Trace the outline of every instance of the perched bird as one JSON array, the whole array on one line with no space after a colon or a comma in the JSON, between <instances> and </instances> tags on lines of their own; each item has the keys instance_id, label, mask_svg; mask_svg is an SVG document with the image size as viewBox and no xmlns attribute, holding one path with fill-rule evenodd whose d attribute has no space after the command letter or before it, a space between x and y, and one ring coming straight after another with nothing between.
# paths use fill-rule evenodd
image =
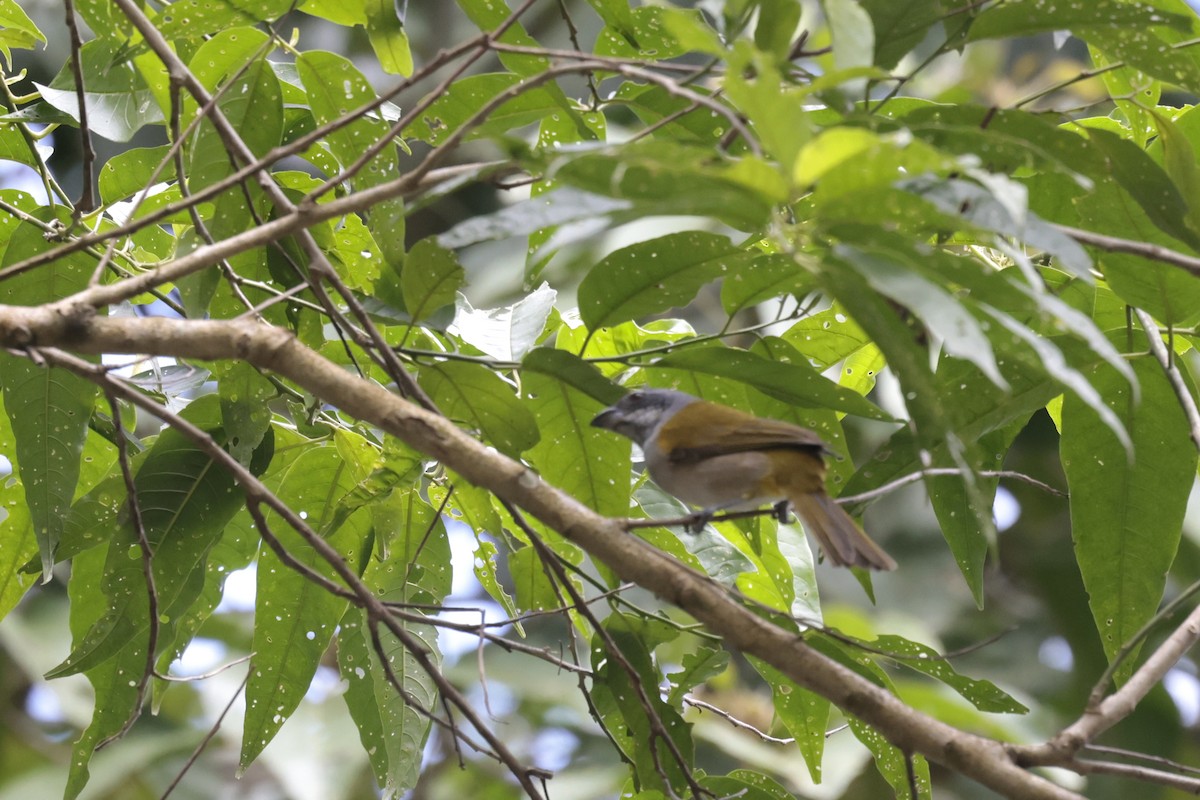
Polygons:
<instances>
[{"instance_id":1,"label":"perched bird","mask_svg":"<svg viewBox=\"0 0 1200 800\"><path fill-rule=\"evenodd\" d=\"M827 558L839 565L892 571L897 563L862 531L854 521L826 492L824 453L829 451L824 442L811 430L780 421L759 418L724 405L708 402L679 391L639 388L596 416L591 425L624 435L642 447L650 477L663 489L708 514L721 510L753 509L770 502L790 503L809 532L815 536Z\"/></svg>"}]
</instances>

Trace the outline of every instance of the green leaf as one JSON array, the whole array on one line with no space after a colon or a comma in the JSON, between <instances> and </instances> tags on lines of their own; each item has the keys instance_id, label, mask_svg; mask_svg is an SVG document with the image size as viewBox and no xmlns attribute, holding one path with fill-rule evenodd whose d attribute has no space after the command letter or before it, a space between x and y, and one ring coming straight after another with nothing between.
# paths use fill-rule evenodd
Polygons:
<instances>
[{"instance_id":1,"label":"green leaf","mask_svg":"<svg viewBox=\"0 0 1200 800\"><path fill-rule=\"evenodd\" d=\"M793 324L781 337L785 341L806 357L814 367L823 370L869 346L871 340L867 334L839 304L830 308L807 316Z\"/></svg>"},{"instance_id":2,"label":"green leaf","mask_svg":"<svg viewBox=\"0 0 1200 800\"><path fill-rule=\"evenodd\" d=\"M3 391L7 413L13 424L15 445L13 462L25 488L25 498L41 555L43 574L49 576L59 541L63 533L63 522L74 494L80 467L79 463L97 390L94 384L63 369L40 367L27 360L0 354L0 370L3 374ZM53 266L25 274L49 279Z\"/></svg>"},{"instance_id":3,"label":"green leaf","mask_svg":"<svg viewBox=\"0 0 1200 800\"><path fill-rule=\"evenodd\" d=\"M969 678L958 673L947 659L932 648L897 635L887 634L865 643L872 649L896 655L898 662L904 666L932 677L946 684L978 709L985 712L1023 714L1028 713L1029 709L988 681Z\"/></svg>"},{"instance_id":4,"label":"green leaf","mask_svg":"<svg viewBox=\"0 0 1200 800\"><path fill-rule=\"evenodd\" d=\"M35 580L32 576L23 572L22 566L38 555L38 543L34 534L23 486L17 476L10 474L0 476L0 621L4 618L18 603ZM11 454L15 453L15 440L9 417L4 410L3 395L0 393L0 453Z\"/></svg>"},{"instance_id":5,"label":"green leaf","mask_svg":"<svg viewBox=\"0 0 1200 800\"><path fill-rule=\"evenodd\" d=\"M1200 66L1190 49L1191 41L1200 31L1194 11L1182 3L1165 3L1160 1L1157 8L1149 9L1138 4L1145 14L1141 20L1129 25L1102 25L1079 30L1080 36L1091 45L1103 51L1111 60L1123 62L1159 79L1193 92L1200 88ZM1167 14L1160 9L1164 5L1174 5L1186 14Z\"/></svg>"},{"instance_id":6,"label":"green leaf","mask_svg":"<svg viewBox=\"0 0 1200 800\"><path fill-rule=\"evenodd\" d=\"M499 577L500 568L497 562L497 546L492 542L477 535L477 548L474 555L473 573L489 596L501 606L509 617L518 617L519 610L516 602ZM524 630L519 622L514 625L520 631Z\"/></svg>"},{"instance_id":7,"label":"green leaf","mask_svg":"<svg viewBox=\"0 0 1200 800\"><path fill-rule=\"evenodd\" d=\"M592 398L605 406L613 404L626 394L625 390L609 380L593 365L566 350L544 347L539 347L528 352L522 362L522 372L527 373L536 373L550 377Z\"/></svg>"},{"instance_id":8,"label":"green leaf","mask_svg":"<svg viewBox=\"0 0 1200 800\"><path fill-rule=\"evenodd\" d=\"M377 624L375 629L388 663L385 668L373 644L371 622L362 610L351 608L346 612L338 638L339 666L348 686L344 699L358 728L363 746L369 755L378 784L388 793L400 793L415 785L431 720L418 709L433 709L437 701L436 686L419 659L385 625ZM434 509L414 492L396 492L380 503L375 516L376 536L387 536L393 545L388 559L371 563L362 577L365 583L382 601L402 604L439 605L450 590L450 550L446 530ZM426 650L424 663L438 669L441 658L434 626L406 619L399 623L416 644Z\"/></svg>"},{"instance_id":9,"label":"green leaf","mask_svg":"<svg viewBox=\"0 0 1200 800\"><path fill-rule=\"evenodd\" d=\"M1181 194L1171 176L1140 147L1105 130L1090 128L1086 131L1093 147L1104 160L1105 171L1096 176L1092 194L1085 203L1076 202L1081 217L1090 222L1098 218L1116 218L1119 225L1100 228L1105 233L1130 231L1147 219L1161 231L1195 248L1200 247L1200 236L1187 225L1188 201ZM1139 208L1129 208L1123 193L1111 191L1114 183L1135 201Z\"/></svg>"},{"instance_id":10,"label":"green leaf","mask_svg":"<svg viewBox=\"0 0 1200 800\"><path fill-rule=\"evenodd\" d=\"M1145 4L1124 2L1124 0L1070 0L1064 3L1053 0L1007 0L1007 2L986 8L976 17L969 30L969 40L974 41L990 38L1008 38L1069 29L1089 41L1096 28L1109 28L1116 29L1145 26L1152 22L1185 31L1190 29L1191 23L1185 15L1168 13Z\"/></svg>"},{"instance_id":11,"label":"green leaf","mask_svg":"<svg viewBox=\"0 0 1200 800\"><path fill-rule=\"evenodd\" d=\"M879 372L887 365L880 348L872 344L857 351L846 359L842 367L839 379L839 384L866 397L874 389Z\"/></svg>"},{"instance_id":12,"label":"green leaf","mask_svg":"<svg viewBox=\"0 0 1200 800\"><path fill-rule=\"evenodd\" d=\"M365 0L354 0L350 3L343 0L303 0L299 6L299 10L346 27L357 25L365 26L366 20Z\"/></svg>"},{"instance_id":13,"label":"green leaf","mask_svg":"<svg viewBox=\"0 0 1200 800\"><path fill-rule=\"evenodd\" d=\"M1041 370L1016 359L1007 359L1005 373L1011 387L1011 394L998 400L986 378L969 362L952 360L941 363L936 378L939 393L956 397L957 434L968 441L981 441L981 448L994 444L986 438L1018 420L1026 419L1062 392L1060 384ZM843 490L843 494L855 494L877 488L897 478L915 473L930 465L960 467L944 445L932 441L923 454L910 427L898 429L872 459L862 465ZM971 494L960 476L949 478L925 478L930 491L939 495L940 518L944 520L954 509L952 503L959 502L951 493L950 482L962 482L961 487L953 491L964 493L954 524L942 529L978 604L983 598L983 560L990 540L980 535L976 511L971 508ZM991 513L985 483L979 479L983 488L977 495ZM969 513L969 519L962 521L957 518ZM974 387L990 387L984 391Z\"/></svg>"},{"instance_id":14,"label":"green leaf","mask_svg":"<svg viewBox=\"0 0 1200 800\"><path fill-rule=\"evenodd\" d=\"M1141 387L1141 403L1135 403L1129 382L1106 366L1096 368L1088 376L1112 412L1118 416L1132 439L1132 455L1106 425L1099 425L1096 411L1068 393L1063 406L1061 455L1070 491L1072 534L1079 565L1103 648L1110 659L1156 611L1179 543L1187 496L1197 470L1197 450L1188 444L1188 424L1167 378L1156 360L1146 354L1130 359ZM1134 660L1127 660L1117 675L1122 679L1132 672Z\"/></svg>"},{"instance_id":15,"label":"green leaf","mask_svg":"<svg viewBox=\"0 0 1200 800\"><path fill-rule=\"evenodd\" d=\"M926 350L913 340L913 335L891 306L880 296L871 290L857 272L859 268L843 262L854 261L862 256L862 252L847 245L836 245L833 251L834 261L822 271L823 279L843 305L853 302L856 319L881 350L901 383L916 438L916 447L926 453L944 452L952 465L960 471L959 477L967 494L969 508L976 523L975 536L985 542L992 541L995 535L990 504L980 490L978 474L981 458L976 443L957 427L963 416L954 403L943 401L943 391L929 367ZM982 559L964 569L964 576L977 597L982 591Z\"/></svg>"},{"instance_id":16,"label":"green leaf","mask_svg":"<svg viewBox=\"0 0 1200 800\"><path fill-rule=\"evenodd\" d=\"M337 225L332 232L333 243L329 253L335 264L340 263L339 273L348 287L359 292L369 293L380 285L379 278L383 272L380 248L363 221L356 215L351 214L340 218Z\"/></svg>"},{"instance_id":17,"label":"green leaf","mask_svg":"<svg viewBox=\"0 0 1200 800\"><path fill-rule=\"evenodd\" d=\"M206 557L243 501L232 475L217 466L211 456L173 428L162 432L139 468L134 479L145 535L154 552L153 573L161 626L176 620L189 609L203 588ZM133 526L126 521L111 539L101 585L107 599L106 610L84 637L77 641L70 656L47 675L55 678L88 670L129 649L140 651L144 661L147 643L143 638L151 625L141 552ZM210 395L193 402L183 413L184 418L206 431L222 446L227 437L220 427L217 397ZM264 442L267 460L274 443ZM170 636L160 635L159 647L170 641Z\"/></svg>"},{"instance_id":18,"label":"green leaf","mask_svg":"<svg viewBox=\"0 0 1200 800\"><path fill-rule=\"evenodd\" d=\"M107 0L77 0L75 7L83 19L97 36L123 40L127 40L134 29L129 19L122 13L117 5Z\"/></svg>"},{"instance_id":19,"label":"green leaf","mask_svg":"<svg viewBox=\"0 0 1200 800\"><path fill-rule=\"evenodd\" d=\"M246 709L240 765L243 770L253 762L296 708L306 692L348 603L284 564L270 547L262 548L257 571L256 607L250 676L246 689ZM305 516L312 529L319 530L331 519L337 508L337 501L354 487L355 477L335 447L307 448L283 476L275 493L282 501ZM301 536L272 512L266 516L270 530L292 558L333 580L334 571ZM362 510L348 519L327 542L345 556L364 539L370 519Z\"/></svg>"},{"instance_id":20,"label":"green leaf","mask_svg":"<svg viewBox=\"0 0 1200 800\"><path fill-rule=\"evenodd\" d=\"M447 504L448 511L453 517L465 523L475 534L481 546L491 543L481 538L481 534L488 533L498 535L502 528L500 517L492 503L492 496L490 492L467 481L451 471L447 487L452 487L453 491ZM440 505L447 489L437 484L431 484L428 488L430 499L436 505ZM496 552L493 544L491 552Z\"/></svg>"},{"instance_id":21,"label":"green leaf","mask_svg":"<svg viewBox=\"0 0 1200 800\"><path fill-rule=\"evenodd\" d=\"M161 12L155 24L167 40L195 38L217 33L236 26L251 26L264 21L276 19L291 10L295 0L175 0Z\"/></svg>"},{"instance_id":22,"label":"green leaf","mask_svg":"<svg viewBox=\"0 0 1200 800\"><path fill-rule=\"evenodd\" d=\"M254 60L263 58L269 48L270 38L264 32L252 27L242 26L223 30L202 42L188 61L188 67L210 93L216 92L221 85L231 79L236 80L239 74Z\"/></svg>"},{"instance_id":23,"label":"green leaf","mask_svg":"<svg viewBox=\"0 0 1200 800\"><path fill-rule=\"evenodd\" d=\"M349 60L339 55L322 51L307 51L296 58L298 73L307 91L314 118L320 125L341 119L350 111L377 99L377 95L367 80ZM394 197L373 205L367 216L368 227L379 246L385 262L397 270L404 262L405 213L403 198ZM343 169L354 163L366 149L382 140L388 134L389 126L381 117L361 116L328 135L327 143ZM373 157L349 180L354 188L360 190L379 185L395 178L399 171L399 159L394 145L388 144Z\"/></svg>"},{"instance_id":24,"label":"green leaf","mask_svg":"<svg viewBox=\"0 0 1200 800\"><path fill-rule=\"evenodd\" d=\"M531 546L524 546L510 553L507 560L515 596L515 603L518 609L528 612L556 609L567 603L566 594L555 588L555 580L549 573L539 557L535 548Z\"/></svg>"},{"instance_id":25,"label":"green leaf","mask_svg":"<svg viewBox=\"0 0 1200 800\"><path fill-rule=\"evenodd\" d=\"M1069 365L1062 351L1050 339L1039 336L1004 313L994 309L986 309L1006 329L1028 345L1036 354L1047 372L1063 385L1071 389L1074 395L1094 410L1098 417L1127 449L1131 450L1130 438L1120 416L1107 407L1104 395L1094 387L1086 377ZM1130 380L1131 387L1136 397L1137 383ZM1122 377L1128 380L1129 376L1122 371Z\"/></svg>"},{"instance_id":26,"label":"green leaf","mask_svg":"<svg viewBox=\"0 0 1200 800\"><path fill-rule=\"evenodd\" d=\"M1153 162L1146 159L1153 169L1145 170L1145 183L1160 189L1132 202L1124 191L1125 181L1101 180L1087 196L1076 203L1085 228L1189 253L1191 249L1175 236L1188 242L1191 235L1182 218L1182 210L1188 207L1173 184L1159 185L1157 180L1166 176ZM1113 291L1125 302L1145 310L1165 324L1185 324L1200 317L1200 281L1178 268L1136 255L1117 253L1103 253L1098 256L1098 264ZM1147 208L1148 203L1160 203L1159 211L1152 213ZM1141 150L1133 146L1132 151L1141 154Z\"/></svg>"},{"instance_id":27,"label":"green leaf","mask_svg":"<svg viewBox=\"0 0 1200 800\"><path fill-rule=\"evenodd\" d=\"M630 320L689 303L703 286L723 275L735 273L749 264L753 256L723 236L697 231L690 231L668 235L629 246L607 256L586 275L578 290L580 314L586 324L593 329Z\"/></svg>"},{"instance_id":28,"label":"green leaf","mask_svg":"<svg viewBox=\"0 0 1200 800\"><path fill-rule=\"evenodd\" d=\"M682 656L680 669L665 676L670 687L666 702L676 708L682 705L684 696L694 688L723 673L729 668L730 660L729 653L719 646L705 642L699 642Z\"/></svg>"},{"instance_id":29,"label":"green leaf","mask_svg":"<svg viewBox=\"0 0 1200 800\"><path fill-rule=\"evenodd\" d=\"M35 365L31 360L0 353L0 380L6 412L12 426L15 447L8 453L20 478L42 561L43 574L49 576L67 512L73 499L80 474L80 461L97 392L95 384L66 370ZM92 269L92 257L78 253L0 282L0 304L30 306L61 299L85 288ZM43 236L43 229L31 222L22 222L13 229L0 265L6 266L43 252L54 245ZM62 220L48 211L38 213L39 218Z\"/></svg>"},{"instance_id":30,"label":"green leaf","mask_svg":"<svg viewBox=\"0 0 1200 800\"><path fill-rule=\"evenodd\" d=\"M1021 206L1016 208L984 187L958 180L942 181L917 179L904 183L904 188L930 202L946 213L962 217L978 227L1007 236L1014 237L1054 255L1061 266L1079 277L1090 278L1091 260L1080 245L1024 207L1024 198L1020 198Z\"/></svg>"},{"instance_id":31,"label":"green leaf","mask_svg":"<svg viewBox=\"0 0 1200 800\"><path fill-rule=\"evenodd\" d=\"M703 778L700 782L703 787L717 797L738 798L742 800L792 800L794 795L769 776L746 769L737 769L724 776L710 776Z\"/></svg>"},{"instance_id":32,"label":"green leaf","mask_svg":"<svg viewBox=\"0 0 1200 800\"><path fill-rule=\"evenodd\" d=\"M927 476L924 480L929 498L942 532L960 569L972 590L977 607L982 609L984 602L981 576L987 552L995 548L996 540L980 537L971 507L972 500L958 476ZM989 432L977 440L984 464L1000 465L1017 435L1028 421L1028 415L1022 415L1001 429ZM985 393L993 390L978 373L973 370L958 383L962 394ZM999 479L979 477L977 494L981 502L994 506ZM944 450L929 454L929 467L936 469L954 468L953 460ZM959 364L947 363L939 373L939 383L946 385L949 374L962 374L964 370L956 368Z\"/></svg>"},{"instance_id":33,"label":"green leaf","mask_svg":"<svg viewBox=\"0 0 1200 800\"><path fill-rule=\"evenodd\" d=\"M279 80L264 59L252 62L232 83L218 101L218 106L226 118L253 153L260 156L280 143L283 130L283 107ZM213 184L232 173L234 169L224 139L211 124L205 124L198 131L192 148L187 187L194 192ZM223 194L221 199L235 198L241 208L245 208L242 188L234 187ZM242 230L252 224L252 219L241 219L228 226L228 230Z\"/></svg>"},{"instance_id":34,"label":"green leaf","mask_svg":"<svg viewBox=\"0 0 1200 800\"><path fill-rule=\"evenodd\" d=\"M874 65L889 70L896 66L900 59L919 44L941 19L945 11L944 3L925 0L862 0L861 5L870 17L874 31Z\"/></svg>"},{"instance_id":35,"label":"green leaf","mask_svg":"<svg viewBox=\"0 0 1200 800\"><path fill-rule=\"evenodd\" d=\"M814 122L809 112L803 107L801 90L781 91L784 81L777 65L756 54L750 59L734 50L724 86L726 94L753 125L764 150L778 162L784 176L792 176L798 153L814 132Z\"/></svg>"},{"instance_id":36,"label":"green leaf","mask_svg":"<svg viewBox=\"0 0 1200 800\"><path fill-rule=\"evenodd\" d=\"M365 506L369 508L375 528L374 538L378 559L390 558L392 533L380 515L387 515L384 507L391 495L398 490L407 491L416 490L423 464L418 454L389 440L381 456L360 437L342 430L335 430L335 441L341 452L355 454L345 456L354 463L354 470L359 479L355 487L338 502L335 512L318 532L323 538L327 538L358 510ZM361 573L365 559L372 554L368 548L363 548L356 570Z\"/></svg>"},{"instance_id":37,"label":"green leaf","mask_svg":"<svg viewBox=\"0 0 1200 800\"><path fill-rule=\"evenodd\" d=\"M828 408L872 419L891 420L890 416L858 394L823 377L801 357L790 363L769 360L750 352L717 346L683 348L656 361L655 368L681 369L726 377L749 385L776 399L807 408Z\"/></svg>"},{"instance_id":38,"label":"green leaf","mask_svg":"<svg viewBox=\"0 0 1200 800\"><path fill-rule=\"evenodd\" d=\"M801 4L796 0L759 0L759 16L754 32L755 44L761 50L773 52L777 58L784 59L789 55L792 41L796 34L801 14Z\"/></svg>"},{"instance_id":39,"label":"green leaf","mask_svg":"<svg viewBox=\"0 0 1200 800\"><path fill-rule=\"evenodd\" d=\"M365 5L367 19L366 28L369 40L381 67L386 73L408 76L413 72L413 60L406 30L402 18L398 15L395 0L366 0Z\"/></svg>"},{"instance_id":40,"label":"green leaf","mask_svg":"<svg viewBox=\"0 0 1200 800\"><path fill-rule=\"evenodd\" d=\"M503 24L512 22L509 18L511 12L506 4L495 3L491 0L457 0L457 4L480 31L491 34ZM514 53L499 52L498 55L502 64L513 72L526 77L540 73L551 65L547 57ZM539 47L538 42L527 33L521 21L506 25L506 30L494 39L505 44L527 47Z\"/></svg>"},{"instance_id":41,"label":"green leaf","mask_svg":"<svg viewBox=\"0 0 1200 800\"><path fill-rule=\"evenodd\" d=\"M84 44L80 52L82 70L85 77L84 99L87 109L89 131L112 141L125 142L144 126L163 122L164 118L151 90L143 76L130 62L120 59L118 44L98 39ZM74 74L69 64L59 72L48 86L34 84L48 104L79 123L80 117Z\"/></svg>"},{"instance_id":42,"label":"green leaf","mask_svg":"<svg viewBox=\"0 0 1200 800\"><path fill-rule=\"evenodd\" d=\"M454 361L422 367L419 374L421 385L445 415L454 420L477 429L487 441L503 452L515 456L538 443L539 435L537 424L532 414L518 399L513 388L491 370L479 365Z\"/></svg>"},{"instance_id":43,"label":"green leaf","mask_svg":"<svg viewBox=\"0 0 1200 800\"><path fill-rule=\"evenodd\" d=\"M465 274L454 253L444 248L433 238L426 238L417 243L409 253L400 276L400 285L406 308L414 322L419 322L440 308L454 303L456 293L465 284Z\"/></svg>"},{"instance_id":44,"label":"green leaf","mask_svg":"<svg viewBox=\"0 0 1200 800\"><path fill-rule=\"evenodd\" d=\"M606 24L620 31L623 36L632 37L635 33L635 21L634 12L624 0L588 0L589 4Z\"/></svg>"},{"instance_id":45,"label":"green leaf","mask_svg":"<svg viewBox=\"0 0 1200 800\"><path fill-rule=\"evenodd\" d=\"M568 153L555 159L549 166L556 180L602 195L633 201L643 216L666 215L708 216L722 221L739 230L755 231L768 221L774 204L785 200L788 194L784 178L777 167L754 170L755 180L747 183L738 170L741 163L714 159L711 148L664 141L650 141L621 146L621 150L584 151L583 155Z\"/></svg>"},{"instance_id":46,"label":"green leaf","mask_svg":"<svg viewBox=\"0 0 1200 800\"><path fill-rule=\"evenodd\" d=\"M101 199L106 205L127 198L146 189L155 183L166 183L175 179L175 168L171 159L164 160L168 153L168 147L164 145L150 148L133 148L110 158L99 171L98 184Z\"/></svg>"},{"instance_id":47,"label":"green leaf","mask_svg":"<svg viewBox=\"0 0 1200 800\"><path fill-rule=\"evenodd\" d=\"M135 479L148 537L153 541L155 589L159 599L160 649L178 653L216 602L215 593L203 594L208 552L241 502L228 473L200 465L208 457L185 442L181 434L170 429L161 434L146 460ZM107 546L88 549L74 557L69 587L71 596L71 628L76 652L88 653L80 662L69 659L63 666L77 667L93 662L85 673L95 692L95 708L90 725L75 744L65 796L76 797L87 782L91 756L99 742L121 730L136 708L138 679L146 670L148 642L139 634L148 628L147 588L142 576L141 554L133 530L126 524ZM208 396L183 411L184 416L219 439L216 399ZM86 651L108 629L111 633L100 645L111 653L100 662L97 650ZM272 453L264 444L263 459L251 471L259 475Z\"/></svg>"},{"instance_id":48,"label":"green leaf","mask_svg":"<svg viewBox=\"0 0 1200 800\"><path fill-rule=\"evenodd\" d=\"M229 453L244 465L249 465L254 452L270 428L271 412L267 402L278 394L277 390L258 370L245 362L238 361L231 363L217 363L213 365L213 375L217 380L220 400L223 431L228 438Z\"/></svg>"},{"instance_id":49,"label":"green leaf","mask_svg":"<svg viewBox=\"0 0 1200 800\"><path fill-rule=\"evenodd\" d=\"M89 765L97 743L121 729L128 718L137 698L137 681L129 677L141 675L145 668L145 655L132 646L114 658L90 670L86 676L95 694L95 709L87 727L73 746L64 800L72 800L82 792L89 778ZM70 600L70 624L72 636L77 643L98 620L105 607L105 597L100 588L107 555L106 548L96 548L74 558L68 589Z\"/></svg>"},{"instance_id":50,"label":"green leaf","mask_svg":"<svg viewBox=\"0 0 1200 800\"><path fill-rule=\"evenodd\" d=\"M728 315L732 316L754 305L782 295L800 296L811 290L815 283L810 273L800 268L793 257L783 254L767 254L754 258L748 268L727 276L721 284L721 304Z\"/></svg>"},{"instance_id":51,"label":"green leaf","mask_svg":"<svg viewBox=\"0 0 1200 800\"><path fill-rule=\"evenodd\" d=\"M686 48L673 35L669 27L664 25L665 9L651 6L630 9L625 0L589 0L594 5L600 2L607 3L610 8L623 7L621 11L603 15L608 25L597 37L594 50L596 55L649 60L663 60L676 57L686 52Z\"/></svg>"},{"instance_id":52,"label":"green leaf","mask_svg":"<svg viewBox=\"0 0 1200 800\"><path fill-rule=\"evenodd\" d=\"M481 107L504 92L522 85L522 75L509 73L492 73L466 77L452 84L427 108L408 130L409 135L435 146L441 144L479 111ZM531 123L551 114L561 111L561 105L550 90L539 86L519 93L503 103L472 129L469 139L496 135Z\"/></svg>"},{"instance_id":53,"label":"green leaf","mask_svg":"<svg viewBox=\"0 0 1200 800\"><path fill-rule=\"evenodd\" d=\"M983 159L985 167L992 172L1016 174L1024 167L1043 173L1069 176L1077 185L1090 185L1090 179L1084 176L1099 168L1097 154L1087 147L1087 140L1080 136L1078 130L1058 125L1058 116L1011 109L998 109L966 104L951 105L917 100L908 105L895 105L891 115L902 121L911 133L942 152ZM1032 206L1037 197L1030 197Z\"/></svg>"},{"instance_id":54,"label":"green leaf","mask_svg":"<svg viewBox=\"0 0 1200 800\"><path fill-rule=\"evenodd\" d=\"M629 508L629 494L626 479L631 469L628 443L606 431L592 427L589 421L604 408L604 404L575 388L568 383L538 372L524 371L522 385L526 407L537 422L540 433L538 443L528 450L526 457L545 479L604 516L626 516Z\"/></svg>"},{"instance_id":55,"label":"green leaf","mask_svg":"<svg viewBox=\"0 0 1200 800\"><path fill-rule=\"evenodd\" d=\"M853 716L847 716L847 722L855 736L873 755L877 769L892 788L898 798L912 798L912 800L932 800L932 787L928 763L924 757L918 754L908 755L887 741L877 730ZM916 783L917 794L914 796L911 790L911 783ZM910 767L916 779L910 782Z\"/></svg>"},{"instance_id":56,"label":"green leaf","mask_svg":"<svg viewBox=\"0 0 1200 800\"><path fill-rule=\"evenodd\" d=\"M0 160L11 161L36 168L39 162L24 137L14 124L0 121Z\"/></svg>"},{"instance_id":57,"label":"green leaf","mask_svg":"<svg viewBox=\"0 0 1200 800\"><path fill-rule=\"evenodd\" d=\"M871 65L874 59L875 41L875 32L869 14L853 0L823 0L823 5L833 41L834 63L838 70Z\"/></svg>"},{"instance_id":58,"label":"green leaf","mask_svg":"<svg viewBox=\"0 0 1200 800\"><path fill-rule=\"evenodd\" d=\"M11 0L0 0L0 51L11 69L13 63L11 57L11 49L33 49L39 43L44 45L48 42L45 36L25 13L18 4Z\"/></svg>"},{"instance_id":59,"label":"green leaf","mask_svg":"<svg viewBox=\"0 0 1200 800\"><path fill-rule=\"evenodd\" d=\"M875 290L912 310L932 332L943 340L944 347L949 354L970 360L1000 389L1007 390L1007 383L999 371L991 345L981 326L970 312L946 290L923 278L911 264L901 264L886 254L865 252L851 261Z\"/></svg>"},{"instance_id":60,"label":"green leaf","mask_svg":"<svg viewBox=\"0 0 1200 800\"><path fill-rule=\"evenodd\" d=\"M648 126L661 124L654 135L666 140L711 147L716 145L728 131L728 121L721 117L692 107L692 101L672 93L662 86L629 82L622 84L613 96L614 102L624 103ZM710 94L701 87L692 87L700 94ZM738 152L735 143L733 152Z\"/></svg>"},{"instance_id":61,"label":"green leaf","mask_svg":"<svg viewBox=\"0 0 1200 800\"><path fill-rule=\"evenodd\" d=\"M820 783L822 776L822 765L831 705L828 700L797 685L773 667L757 658L749 657L749 661L771 688L773 705L777 717L796 742L814 783Z\"/></svg>"}]
</instances>

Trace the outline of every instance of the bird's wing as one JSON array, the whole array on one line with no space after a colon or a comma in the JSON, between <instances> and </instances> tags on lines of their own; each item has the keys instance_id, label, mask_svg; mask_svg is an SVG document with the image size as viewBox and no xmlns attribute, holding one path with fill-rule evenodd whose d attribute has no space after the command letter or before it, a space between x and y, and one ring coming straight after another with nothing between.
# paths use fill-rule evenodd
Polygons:
<instances>
[{"instance_id":1,"label":"bird's wing","mask_svg":"<svg viewBox=\"0 0 1200 800\"><path fill-rule=\"evenodd\" d=\"M750 451L778 449L796 449L828 451L826 444L812 431L786 422L756 417L727 407L704 403L697 403L683 409L664 425L659 434L659 444L673 462L686 463L720 455Z\"/></svg>"}]
</instances>

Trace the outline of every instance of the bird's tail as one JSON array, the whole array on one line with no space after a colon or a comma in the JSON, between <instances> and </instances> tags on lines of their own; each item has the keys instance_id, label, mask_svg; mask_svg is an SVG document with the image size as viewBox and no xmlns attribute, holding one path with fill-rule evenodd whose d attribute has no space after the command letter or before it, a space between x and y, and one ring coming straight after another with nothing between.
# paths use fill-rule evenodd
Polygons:
<instances>
[{"instance_id":1,"label":"bird's tail","mask_svg":"<svg viewBox=\"0 0 1200 800\"><path fill-rule=\"evenodd\" d=\"M839 505L822 492L801 494L790 499L806 530L816 538L826 556L836 565L849 566L888 571L895 569L897 564L884 550L871 539Z\"/></svg>"}]
</instances>

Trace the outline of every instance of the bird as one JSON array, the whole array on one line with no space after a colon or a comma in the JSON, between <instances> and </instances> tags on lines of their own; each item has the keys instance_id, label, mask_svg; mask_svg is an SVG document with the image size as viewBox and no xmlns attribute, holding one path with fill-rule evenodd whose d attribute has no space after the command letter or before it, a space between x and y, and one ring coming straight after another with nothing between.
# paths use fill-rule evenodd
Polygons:
<instances>
[{"instance_id":1,"label":"bird","mask_svg":"<svg viewBox=\"0 0 1200 800\"><path fill-rule=\"evenodd\" d=\"M781 421L759 417L679 391L641 387L595 416L590 425L623 435L641 447L649 475L659 487L700 510L701 520L718 511L754 509L773 502L784 520L789 501L808 532L816 538L827 559L836 565L890 571L898 565L826 492L824 454L832 452L821 438L809 429Z\"/></svg>"}]
</instances>

